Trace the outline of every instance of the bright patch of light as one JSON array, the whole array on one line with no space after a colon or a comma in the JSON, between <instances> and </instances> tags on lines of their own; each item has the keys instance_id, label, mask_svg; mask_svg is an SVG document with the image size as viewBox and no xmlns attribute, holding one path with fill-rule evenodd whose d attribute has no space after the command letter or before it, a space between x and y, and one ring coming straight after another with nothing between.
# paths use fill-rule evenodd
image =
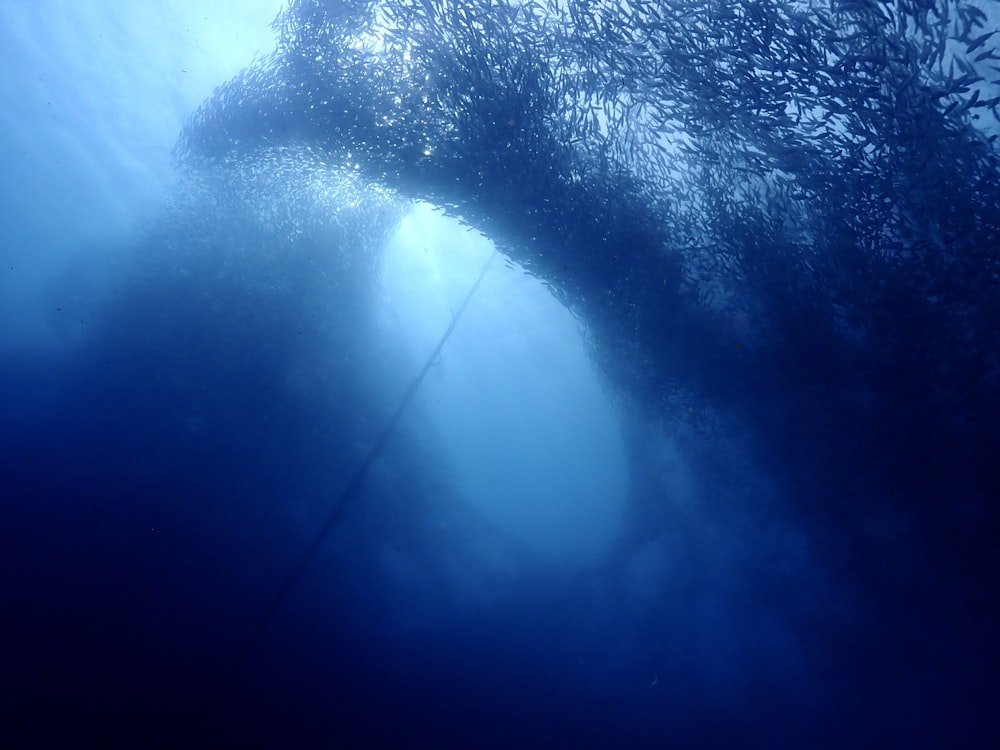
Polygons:
<instances>
[{"instance_id":1,"label":"bright patch of light","mask_svg":"<svg viewBox=\"0 0 1000 750\"><path fill-rule=\"evenodd\" d=\"M627 479L626 465L617 422L584 349L578 324L537 280L498 258L457 325L442 354L421 387L420 395L437 440L444 446L456 488L484 519L536 554L561 563L583 563L595 560L615 538L620 524ZM417 371L451 321L494 247L487 239L421 203L403 221L387 252L381 281L391 332L409 350L411 370Z\"/></svg>"},{"instance_id":2,"label":"bright patch of light","mask_svg":"<svg viewBox=\"0 0 1000 750\"><path fill-rule=\"evenodd\" d=\"M384 41L385 29L377 26L359 36L350 44L354 49L360 51L377 52L384 49Z\"/></svg>"}]
</instances>

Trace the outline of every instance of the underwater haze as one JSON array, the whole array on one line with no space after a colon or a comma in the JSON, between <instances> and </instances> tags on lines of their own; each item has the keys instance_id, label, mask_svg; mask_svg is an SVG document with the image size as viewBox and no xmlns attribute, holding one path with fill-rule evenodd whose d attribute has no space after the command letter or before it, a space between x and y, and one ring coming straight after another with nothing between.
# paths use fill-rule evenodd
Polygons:
<instances>
[{"instance_id":1,"label":"underwater haze","mask_svg":"<svg viewBox=\"0 0 1000 750\"><path fill-rule=\"evenodd\" d=\"M227 0L138 3L121 0L4 0L0 15L0 555L0 740L4 747L684 748L991 747L1000 743L1000 511L1000 2L977 0Z\"/></svg>"}]
</instances>

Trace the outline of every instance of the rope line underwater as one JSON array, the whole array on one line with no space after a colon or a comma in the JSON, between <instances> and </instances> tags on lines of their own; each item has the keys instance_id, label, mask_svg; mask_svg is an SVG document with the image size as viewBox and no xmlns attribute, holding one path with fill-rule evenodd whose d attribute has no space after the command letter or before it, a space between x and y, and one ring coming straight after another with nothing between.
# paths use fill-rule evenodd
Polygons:
<instances>
[{"instance_id":1,"label":"rope line underwater","mask_svg":"<svg viewBox=\"0 0 1000 750\"><path fill-rule=\"evenodd\" d=\"M230 659L213 690L188 726L184 736L191 742L195 733L211 715L234 678L253 652L263 632L280 609L333 528L341 521L350 503L360 496L370 468L386 447L399 421L409 405L430 369L441 361L441 353L469 303L484 279L497 254L495 248L456 312L422 367L404 392L394 413L382 428L375 441L328 515L297 562L288 572L267 607L256 621L250 633Z\"/></svg>"}]
</instances>

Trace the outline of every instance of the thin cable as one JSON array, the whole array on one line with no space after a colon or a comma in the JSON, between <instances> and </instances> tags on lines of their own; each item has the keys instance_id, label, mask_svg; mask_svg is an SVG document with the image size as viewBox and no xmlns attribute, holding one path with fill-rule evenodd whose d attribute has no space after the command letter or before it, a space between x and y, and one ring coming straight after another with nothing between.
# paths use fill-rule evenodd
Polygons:
<instances>
[{"instance_id":1,"label":"thin cable","mask_svg":"<svg viewBox=\"0 0 1000 750\"><path fill-rule=\"evenodd\" d=\"M385 448L402 415L408 407L427 373L439 360L442 350L467 306L478 289L497 254L494 250L422 368L406 389L393 415L384 426L365 458L354 474L331 511L296 564L290 569L268 606L257 620L248 636L230 660L210 696L188 726L185 736L189 744L195 733L210 715L226 692L233 679L248 659L264 631L288 597L331 531L343 517L350 503L360 495L369 469Z\"/></svg>"}]
</instances>

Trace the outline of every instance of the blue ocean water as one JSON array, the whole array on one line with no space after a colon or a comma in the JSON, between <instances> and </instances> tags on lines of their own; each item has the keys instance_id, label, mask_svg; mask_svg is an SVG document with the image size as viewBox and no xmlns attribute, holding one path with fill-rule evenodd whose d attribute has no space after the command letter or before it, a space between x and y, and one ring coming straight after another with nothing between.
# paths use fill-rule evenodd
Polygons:
<instances>
[{"instance_id":1,"label":"blue ocean water","mask_svg":"<svg viewBox=\"0 0 1000 750\"><path fill-rule=\"evenodd\" d=\"M1000 9L967 0L560 2L314 0L148 4L109 0L7 0L0 8L0 143L0 689L0 736L7 747L991 747L999 738L997 666L1000 337Z\"/></svg>"}]
</instances>

